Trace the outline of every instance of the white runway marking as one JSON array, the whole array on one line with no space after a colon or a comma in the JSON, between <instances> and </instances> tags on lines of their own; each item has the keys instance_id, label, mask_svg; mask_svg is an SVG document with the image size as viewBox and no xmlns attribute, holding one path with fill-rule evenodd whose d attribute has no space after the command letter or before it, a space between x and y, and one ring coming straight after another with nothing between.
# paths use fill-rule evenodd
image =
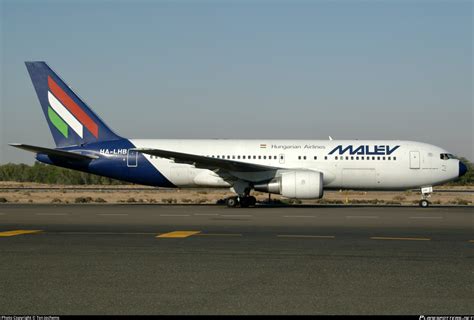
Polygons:
<instances>
[{"instance_id":1,"label":"white runway marking","mask_svg":"<svg viewBox=\"0 0 474 320\"><path fill-rule=\"evenodd\" d=\"M63 216L68 215L70 214L64 213L37 213L34 215L43 216Z\"/></svg>"},{"instance_id":2,"label":"white runway marking","mask_svg":"<svg viewBox=\"0 0 474 320\"><path fill-rule=\"evenodd\" d=\"M102 214L97 214L95 215L102 216L127 216L130 214L124 213L100 213Z\"/></svg>"},{"instance_id":3,"label":"white runway marking","mask_svg":"<svg viewBox=\"0 0 474 320\"><path fill-rule=\"evenodd\" d=\"M5 213L0 213L0 215L5 215Z\"/></svg>"},{"instance_id":4,"label":"white runway marking","mask_svg":"<svg viewBox=\"0 0 474 320\"><path fill-rule=\"evenodd\" d=\"M181 215L179 214L160 214L161 217L188 217L191 215L185 214Z\"/></svg>"},{"instance_id":5,"label":"white runway marking","mask_svg":"<svg viewBox=\"0 0 474 320\"><path fill-rule=\"evenodd\" d=\"M193 214L196 216L218 216L218 214Z\"/></svg>"},{"instance_id":6,"label":"white runway marking","mask_svg":"<svg viewBox=\"0 0 474 320\"><path fill-rule=\"evenodd\" d=\"M327 236L309 235L277 235L277 237L284 238L309 238L326 239L333 239L336 237L334 236Z\"/></svg>"},{"instance_id":7,"label":"white runway marking","mask_svg":"<svg viewBox=\"0 0 474 320\"><path fill-rule=\"evenodd\" d=\"M437 216L413 216L408 218L412 219L443 219L443 217Z\"/></svg>"},{"instance_id":8,"label":"white runway marking","mask_svg":"<svg viewBox=\"0 0 474 320\"><path fill-rule=\"evenodd\" d=\"M418 238L396 237L370 237L371 240L392 240L409 241L429 241L432 239L428 238Z\"/></svg>"},{"instance_id":9,"label":"white runway marking","mask_svg":"<svg viewBox=\"0 0 474 320\"><path fill-rule=\"evenodd\" d=\"M346 218L351 219L377 219L380 217L378 216L346 216Z\"/></svg>"},{"instance_id":10,"label":"white runway marking","mask_svg":"<svg viewBox=\"0 0 474 320\"><path fill-rule=\"evenodd\" d=\"M285 218L316 218L316 216L305 216L300 215L296 216L282 216Z\"/></svg>"},{"instance_id":11,"label":"white runway marking","mask_svg":"<svg viewBox=\"0 0 474 320\"><path fill-rule=\"evenodd\" d=\"M245 215L233 214L229 214L227 215L221 215L224 217L251 217L254 215Z\"/></svg>"}]
</instances>

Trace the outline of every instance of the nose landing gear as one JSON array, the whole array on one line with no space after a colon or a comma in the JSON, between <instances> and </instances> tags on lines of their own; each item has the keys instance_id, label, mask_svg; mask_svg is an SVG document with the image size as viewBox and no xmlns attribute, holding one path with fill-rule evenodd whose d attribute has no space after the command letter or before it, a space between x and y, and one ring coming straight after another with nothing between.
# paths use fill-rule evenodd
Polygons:
<instances>
[{"instance_id":1,"label":"nose landing gear","mask_svg":"<svg viewBox=\"0 0 474 320\"><path fill-rule=\"evenodd\" d=\"M425 187L421 188L422 199L420 200L419 205L420 207L424 208L429 207L430 203L428 200L428 198L430 198L433 191L433 189L430 185L430 187Z\"/></svg>"}]
</instances>

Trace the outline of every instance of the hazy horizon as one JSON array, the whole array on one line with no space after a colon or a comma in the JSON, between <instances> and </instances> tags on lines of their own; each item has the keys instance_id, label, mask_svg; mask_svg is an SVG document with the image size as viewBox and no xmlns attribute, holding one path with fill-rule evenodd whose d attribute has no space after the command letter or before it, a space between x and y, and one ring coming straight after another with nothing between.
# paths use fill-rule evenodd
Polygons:
<instances>
[{"instance_id":1,"label":"hazy horizon","mask_svg":"<svg viewBox=\"0 0 474 320\"><path fill-rule=\"evenodd\" d=\"M9 147L7 143L16 142L49 147L55 146L23 61L44 60L64 79L113 130L124 137L145 138L321 139L326 141L330 135L335 139L413 140L436 145L474 161L473 102L473 1L419 1L316 1L312 2L276 1L238 1L224 2L202 1L67 1L0 1L1 70L0 88L0 163L34 163L34 154Z\"/></svg>"}]
</instances>

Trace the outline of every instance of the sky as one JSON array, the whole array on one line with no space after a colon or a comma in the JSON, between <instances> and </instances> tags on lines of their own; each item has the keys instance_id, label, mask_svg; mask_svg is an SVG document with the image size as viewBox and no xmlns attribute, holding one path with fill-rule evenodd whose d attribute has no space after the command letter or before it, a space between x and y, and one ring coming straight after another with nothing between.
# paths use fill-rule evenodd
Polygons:
<instances>
[{"instance_id":1,"label":"sky","mask_svg":"<svg viewBox=\"0 0 474 320\"><path fill-rule=\"evenodd\" d=\"M474 161L473 102L473 1L338 1L86 1L0 0L0 163L34 163L34 154L8 147L8 143L17 142L54 148L54 143L23 61L44 60L63 78L114 131L129 138L199 138L328 139L329 135L336 139L374 139L415 140L439 146Z\"/></svg>"}]
</instances>

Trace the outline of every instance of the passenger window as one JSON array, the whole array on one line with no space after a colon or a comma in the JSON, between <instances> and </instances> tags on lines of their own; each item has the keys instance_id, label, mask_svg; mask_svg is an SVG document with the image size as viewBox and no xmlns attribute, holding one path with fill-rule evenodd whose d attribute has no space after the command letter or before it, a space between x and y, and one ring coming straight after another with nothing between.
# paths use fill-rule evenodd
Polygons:
<instances>
[{"instance_id":1,"label":"passenger window","mask_svg":"<svg viewBox=\"0 0 474 320\"><path fill-rule=\"evenodd\" d=\"M258 157L259 161L261 159L261 155L259 155Z\"/></svg>"},{"instance_id":2,"label":"passenger window","mask_svg":"<svg viewBox=\"0 0 474 320\"><path fill-rule=\"evenodd\" d=\"M277 158L277 156L274 156L274 160L278 159Z\"/></svg>"},{"instance_id":3,"label":"passenger window","mask_svg":"<svg viewBox=\"0 0 474 320\"><path fill-rule=\"evenodd\" d=\"M380 160L380 157L377 157L377 160Z\"/></svg>"},{"instance_id":4,"label":"passenger window","mask_svg":"<svg viewBox=\"0 0 474 320\"><path fill-rule=\"evenodd\" d=\"M266 160L266 156L262 156L264 157L262 158Z\"/></svg>"},{"instance_id":5,"label":"passenger window","mask_svg":"<svg viewBox=\"0 0 474 320\"><path fill-rule=\"evenodd\" d=\"M301 156L298 156L298 160L301 160Z\"/></svg>"},{"instance_id":6,"label":"passenger window","mask_svg":"<svg viewBox=\"0 0 474 320\"><path fill-rule=\"evenodd\" d=\"M354 160L354 158L355 157L351 156L351 160Z\"/></svg>"},{"instance_id":7,"label":"passenger window","mask_svg":"<svg viewBox=\"0 0 474 320\"><path fill-rule=\"evenodd\" d=\"M338 156L335 156L335 160L338 160Z\"/></svg>"},{"instance_id":8,"label":"passenger window","mask_svg":"<svg viewBox=\"0 0 474 320\"><path fill-rule=\"evenodd\" d=\"M373 155L372 160L375 160L375 157Z\"/></svg>"},{"instance_id":9,"label":"passenger window","mask_svg":"<svg viewBox=\"0 0 474 320\"><path fill-rule=\"evenodd\" d=\"M385 157L382 157L382 160L385 160Z\"/></svg>"},{"instance_id":10,"label":"passenger window","mask_svg":"<svg viewBox=\"0 0 474 320\"><path fill-rule=\"evenodd\" d=\"M364 157L362 155L361 160L364 160Z\"/></svg>"},{"instance_id":11,"label":"passenger window","mask_svg":"<svg viewBox=\"0 0 474 320\"><path fill-rule=\"evenodd\" d=\"M317 160L317 156L314 156L314 160Z\"/></svg>"},{"instance_id":12,"label":"passenger window","mask_svg":"<svg viewBox=\"0 0 474 320\"><path fill-rule=\"evenodd\" d=\"M391 160L391 157L388 157L388 160Z\"/></svg>"},{"instance_id":13,"label":"passenger window","mask_svg":"<svg viewBox=\"0 0 474 320\"><path fill-rule=\"evenodd\" d=\"M393 157L393 160L396 160L396 157Z\"/></svg>"},{"instance_id":14,"label":"passenger window","mask_svg":"<svg viewBox=\"0 0 474 320\"><path fill-rule=\"evenodd\" d=\"M303 159L306 160L306 156L304 156Z\"/></svg>"},{"instance_id":15,"label":"passenger window","mask_svg":"<svg viewBox=\"0 0 474 320\"><path fill-rule=\"evenodd\" d=\"M359 160L359 157L356 157L356 160Z\"/></svg>"},{"instance_id":16,"label":"passenger window","mask_svg":"<svg viewBox=\"0 0 474 320\"><path fill-rule=\"evenodd\" d=\"M329 157L325 156L325 160L327 160L327 158Z\"/></svg>"}]
</instances>

